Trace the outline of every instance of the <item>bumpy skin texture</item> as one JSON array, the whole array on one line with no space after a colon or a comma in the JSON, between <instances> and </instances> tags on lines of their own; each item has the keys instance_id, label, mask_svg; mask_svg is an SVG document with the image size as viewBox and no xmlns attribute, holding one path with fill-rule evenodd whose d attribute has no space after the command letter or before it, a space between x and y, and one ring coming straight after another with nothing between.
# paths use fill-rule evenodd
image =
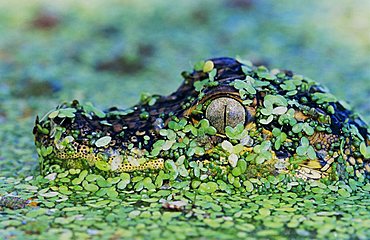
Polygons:
<instances>
[{"instance_id":1,"label":"bumpy skin texture","mask_svg":"<svg viewBox=\"0 0 370 240\"><path fill-rule=\"evenodd\" d=\"M273 70L241 63L231 58L216 58L198 64L192 73L183 72L184 81L177 91L168 96L143 96L139 104L127 110L112 108L103 112L90 105L81 105L77 101L59 106L41 119L37 119L34 131L42 173L47 174L59 168L83 168L95 173L113 175L125 172L135 175L150 175L161 173L170 173L172 179L188 179L197 178L222 179L230 173L240 180L271 175L285 174L293 178L334 180L354 178L362 181L369 179L370 163L369 134L367 125L355 114L317 83L300 75L295 75L291 71ZM201 176L196 172L196 166L209 169L207 173Z\"/></svg>"}]
</instances>

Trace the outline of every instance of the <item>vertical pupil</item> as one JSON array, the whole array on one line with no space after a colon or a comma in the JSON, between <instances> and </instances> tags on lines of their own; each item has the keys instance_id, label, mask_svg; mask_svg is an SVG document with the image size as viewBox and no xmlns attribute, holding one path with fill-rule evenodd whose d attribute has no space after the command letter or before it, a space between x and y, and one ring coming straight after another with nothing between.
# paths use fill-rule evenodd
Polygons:
<instances>
[{"instance_id":1,"label":"vertical pupil","mask_svg":"<svg viewBox=\"0 0 370 240\"><path fill-rule=\"evenodd\" d=\"M223 120L224 124L223 128L224 130L227 124L227 105L224 105L224 122Z\"/></svg>"},{"instance_id":2,"label":"vertical pupil","mask_svg":"<svg viewBox=\"0 0 370 240\"><path fill-rule=\"evenodd\" d=\"M220 133L225 133L225 127L228 126L235 127L238 123L245 124L246 119L246 111L242 104L236 100L232 98L225 97L221 97L213 100L208 106L206 110L206 117L210 122L210 124L216 128Z\"/></svg>"}]
</instances>

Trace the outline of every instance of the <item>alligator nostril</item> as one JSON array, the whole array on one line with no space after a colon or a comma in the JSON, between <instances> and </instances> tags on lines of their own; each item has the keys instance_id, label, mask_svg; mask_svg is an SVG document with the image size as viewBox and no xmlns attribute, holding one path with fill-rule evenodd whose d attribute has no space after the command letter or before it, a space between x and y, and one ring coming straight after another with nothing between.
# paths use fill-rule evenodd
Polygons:
<instances>
[{"instance_id":1,"label":"alligator nostril","mask_svg":"<svg viewBox=\"0 0 370 240\"><path fill-rule=\"evenodd\" d=\"M240 123L244 125L246 118L246 111L242 104L238 101L232 98L225 97L221 97L213 100L208 106L206 110L206 118L210 121L211 125L217 129L219 133L225 133L225 126L236 127Z\"/></svg>"}]
</instances>

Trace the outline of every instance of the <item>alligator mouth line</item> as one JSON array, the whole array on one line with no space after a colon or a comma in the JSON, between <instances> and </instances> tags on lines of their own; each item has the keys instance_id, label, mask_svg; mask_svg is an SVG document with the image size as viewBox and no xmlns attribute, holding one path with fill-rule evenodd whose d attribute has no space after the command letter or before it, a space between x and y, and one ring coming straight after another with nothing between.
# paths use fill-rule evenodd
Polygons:
<instances>
[{"instance_id":1,"label":"alligator mouth line","mask_svg":"<svg viewBox=\"0 0 370 240\"><path fill-rule=\"evenodd\" d=\"M165 159L160 157L155 159L146 158L138 156L126 156L121 154L117 154L117 151L109 151L95 153L91 151L93 148L74 142L73 149L64 148L60 149L54 148L54 151L44 159L44 165L58 164L63 167L69 169L91 169L91 167L95 167L100 170L105 171L110 171L114 174L118 174L126 172L131 172L138 171L142 172L149 171L157 171L165 169ZM272 151L273 157L265 162L262 169L255 171L255 166L250 166L250 177L258 176L262 173L275 175L278 173L287 172L286 166L282 163L282 159L278 159ZM225 156L221 162L214 162L210 160L213 150L209 149L203 156L198 156L196 162L204 165L212 165L214 169L218 168L225 173L230 166L230 162ZM254 148L248 147L244 147L243 153L248 152L252 152ZM135 152L136 148L131 151ZM187 171L190 171L190 167Z\"/></svg>"},{"instance_id":2,"label":"alligator mouth line","mask_svg":"<svg viewBox=\"0 0 370 240\"><path fill-rule=\"evenodd\" d=\"M136 171L155 170L164 169L164 161L162 158L152 159L144 161L139 161L131 156L124 157L123 155L118 154L113 151L112 153L106 152L100 152L96 153L92 152L88 146L75 143L73 146L74 150L66 149L55 149L54 152L47 156L47 159L52 159L52 163L58 163L67 168L77 168L88 169L94 166L101 170L106 171L112 171L116 173L131 172Z\"/></svg>"}]
</instances>

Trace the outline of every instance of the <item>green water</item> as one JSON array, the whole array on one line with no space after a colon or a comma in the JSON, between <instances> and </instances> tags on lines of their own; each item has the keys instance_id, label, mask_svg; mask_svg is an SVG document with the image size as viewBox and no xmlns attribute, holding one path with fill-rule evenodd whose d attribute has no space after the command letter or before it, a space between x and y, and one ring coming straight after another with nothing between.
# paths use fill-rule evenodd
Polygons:
<instances>
[{"instance_id":1,"label":"green water","mask_svg":"<svg viewBox=\"0 0 370 240\"><path fill-rule=\"evenodd\" d=\"M39 182L36 151L33 142L32 128L36 114L42 115L63 101L78 99L82 102L92 102L100 108L107 108L112 106L127 107L137 102L141 92L169 94L181 84L180 71L191 69L194 63L205 58L221 56L235 56L266 64L271 68L291 69L326 85L339 98L347 100L366 120L370 120L370 106L368 102L370 90L369 54L370 4L363 0L354 5L346 1L312 1L303 3L299 1L232 1L181 1L175 4L164 1L110 1L73 4L69 2L50 5L46 1L15 3L0 2L0 169L0 196L12 194L28 200L35 205L16 210L4 208L0 211L0 239L76 238L80 239L159 238L230 239L238 238L285 239L290 238L367 239L370 235L369 186L358 187L354 184L344 191L320 185L262 194L249 193L229 194L224 192L200 193L179 186L172 190L115 193L109 186L101 187L107 192L97 195L82 191L77 194Z\"/></svg>"}]
</instances>

